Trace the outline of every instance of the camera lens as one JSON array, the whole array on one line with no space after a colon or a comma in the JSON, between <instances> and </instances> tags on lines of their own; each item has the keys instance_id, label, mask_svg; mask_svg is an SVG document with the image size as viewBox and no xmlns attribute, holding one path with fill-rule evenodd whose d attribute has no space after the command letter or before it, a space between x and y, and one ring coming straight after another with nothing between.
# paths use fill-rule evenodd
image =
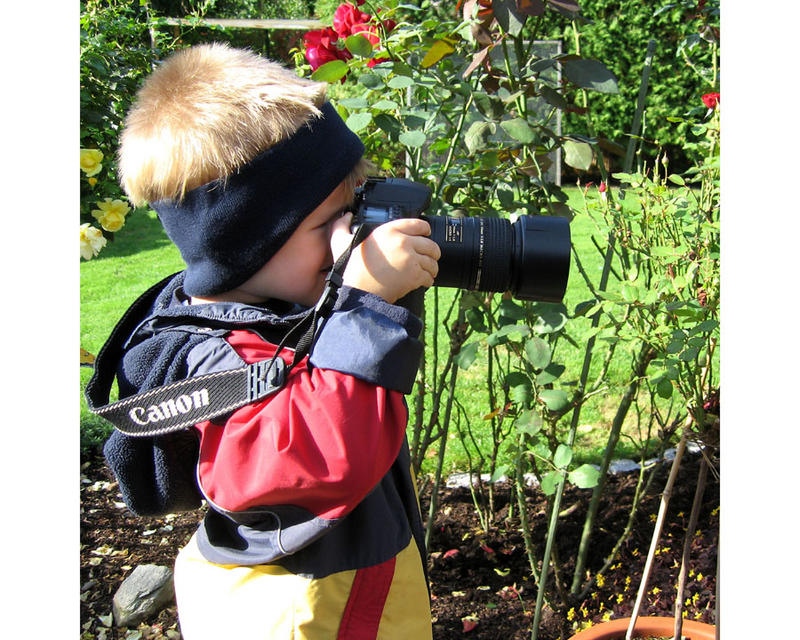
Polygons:
<instances>
[{"instance_id":1,"label":"camera lens","mask_svg":"<svg viewBox=\"0 0 800 640\"><path fill-rule=\"evenodd\" d=\"M439 245L442 255L439 261L439 273L433 285L491 292L511 291L514 297L525 300L561 302L567 285L570 259L570 233L568 220L560 217L542 216L520 216L512 225L507 219L479 217L460 218L436 216L425 216L432 228L431 238Z\"/></svg>"}]
</instances>

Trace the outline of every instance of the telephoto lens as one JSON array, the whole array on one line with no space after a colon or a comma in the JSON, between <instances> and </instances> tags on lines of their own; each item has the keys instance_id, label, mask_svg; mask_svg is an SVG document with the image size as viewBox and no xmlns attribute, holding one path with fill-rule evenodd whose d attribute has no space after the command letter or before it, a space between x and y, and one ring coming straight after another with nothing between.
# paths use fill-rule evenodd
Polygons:
<instances>
[{"instance_id":1,"label":"telephoto lens","mask_svg":"<svg viewBox=\"0 0 800 640\"><path fill-rule=\"evenodd\" d=\"M562 302L569 274L571 244L569 222L565 217L521 215L513 224L505 218L483 217L453 217L422 215L430 204L431 194L428 186L408 180L395 178L370 178L358 191L354 205L354 228L361 225L370 230L381 224L397 218L421 217L431 223L431 237L441 249L438 274L433 285L489 292L511 292L517 299L547 302Z\"/></svg>"},{"instance_id":2,"label":"telephoto lens","mask_svg":"<svg viewBox=\"0 0 800 640\"><path fill-rule=\"evenodd\" d=\"M510 291L517 299L551 302L561 302L567 286L570 258L570 233L567 218L544 216L521 216L512 224L507 219L480 217L461 218L425 216L432 228L431 238L440 246L442 255L439 261L439 272L434 285L490 292Z\"/></svg>"}]
</instances>

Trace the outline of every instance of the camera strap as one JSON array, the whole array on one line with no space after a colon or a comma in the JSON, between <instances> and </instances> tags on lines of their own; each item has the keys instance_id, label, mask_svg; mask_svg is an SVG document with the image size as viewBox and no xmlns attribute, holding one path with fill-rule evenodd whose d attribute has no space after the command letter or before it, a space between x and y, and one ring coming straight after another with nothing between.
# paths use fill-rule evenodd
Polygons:
<instances>
[{"instance_id":1,"label":"camera strap","mask_svg":"<svg viewBox=\"0 0 800 640\"><path fill-rule=\"evenodd\" d=\"M353 234L353 239L348 247L337 260L326 277L326 283L323 293L315 306L287 335L279 346L278 351L279 353L288 337L301 328L306 328L296 346L294 359L288 368L287 373L299 362L312 351L325 323L330 315L338 297L338 292L343 283L343 273L355 247L362 242L369 233L369 228L362 224L356 228ZM309 361L307 367L311 366Z\"/></svg>"},{"instance_id":2,"label":"camera strap","mask_svg":"<svg viewBox=\"0 0 800 640\"><path fill-rule=\"evenodd\" d=\"M100 365L104 359L120 360L122 353L122 346L132 327L130 310L118 324L97 357L95 374L87 385L85 394L89 410L109 421L122 433L135 437L153 437L185 429L195 424L228 414L237 409L264 399L280 390L285 385L290 370L312 351L318 337L333 309L343 282L343 273L352 251L367 235L363 225L356 229L351 244L335 263L327 277L325 288L318 302L284 337L272 358L250 364L244 367L197 376L147 390L112 403L108 402L114 371ZM291 337L302 331L297 343L293 360L288 366L279 355ZM143 294L138 302L152 300L170 276Z\"/></svg>"}]
</instances>

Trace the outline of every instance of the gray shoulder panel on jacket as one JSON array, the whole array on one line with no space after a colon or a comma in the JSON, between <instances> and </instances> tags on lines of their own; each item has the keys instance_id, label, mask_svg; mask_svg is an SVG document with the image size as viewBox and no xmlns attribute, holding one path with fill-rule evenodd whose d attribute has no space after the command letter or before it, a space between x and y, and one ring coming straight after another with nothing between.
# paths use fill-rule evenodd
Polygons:
<instances>
[{"instance_id":1,"label":"gray shoulder panel on jacket","mask_svg":"<svg viewBox=\"0 0 800 640\"><path fill-rule=\"evenodd\" d=\"M218 337L211 337L194 347L188 355L187 360L188 376L197 376L220 371L240 368L246 366L245 362L224 338Z\"/></svg>"}]
</instances>

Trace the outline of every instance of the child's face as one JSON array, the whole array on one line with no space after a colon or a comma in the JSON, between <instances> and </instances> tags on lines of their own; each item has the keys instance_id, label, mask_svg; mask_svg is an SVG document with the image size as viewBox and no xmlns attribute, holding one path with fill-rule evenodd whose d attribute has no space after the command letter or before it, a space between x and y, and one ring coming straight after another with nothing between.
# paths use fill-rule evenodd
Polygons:
<instances>
[{"instance_id":1,"label":"child's face","mask_svg":"<svg viewBox=\"0 0 800 640\"><path fill-rule=\"evenodd\" d=\"M307 306L315 305L324 289L325 279L334 262L331 246L331 236L333 224L352 203L353 193L343 182L310 214L305 218L277 253L254 275L231 293L238 302L262 302L274 298Z\"/></svg>"}]
</instances>

